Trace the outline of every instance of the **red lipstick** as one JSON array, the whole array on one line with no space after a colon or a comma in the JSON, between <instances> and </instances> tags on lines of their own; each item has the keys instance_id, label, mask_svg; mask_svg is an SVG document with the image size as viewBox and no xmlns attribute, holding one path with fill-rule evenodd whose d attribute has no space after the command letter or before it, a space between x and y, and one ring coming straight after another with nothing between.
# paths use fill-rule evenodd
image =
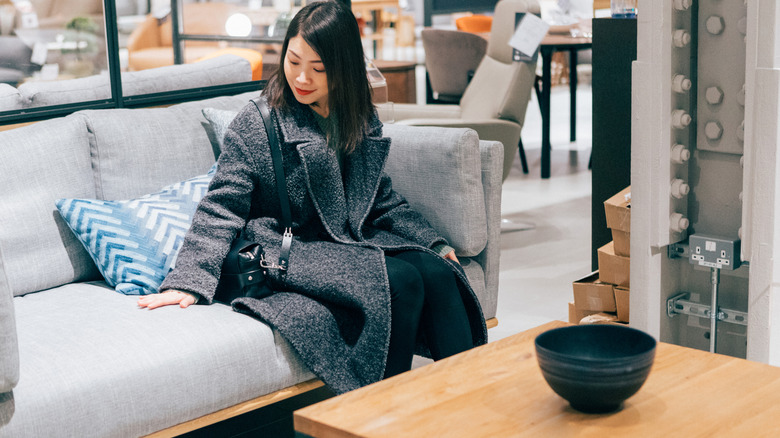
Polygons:
<instances>
[{"instance_id":1,"label":"red lipstick","mask_svg":"<svg viewBox=\"0 0 780 438\"><path fill-rule=\"evenodd\" d=\"M303 90L299 88L295 87L296 92L300 95L304 96L309 94L313 92L315 90Z\"/></svg>"}]
</instances>

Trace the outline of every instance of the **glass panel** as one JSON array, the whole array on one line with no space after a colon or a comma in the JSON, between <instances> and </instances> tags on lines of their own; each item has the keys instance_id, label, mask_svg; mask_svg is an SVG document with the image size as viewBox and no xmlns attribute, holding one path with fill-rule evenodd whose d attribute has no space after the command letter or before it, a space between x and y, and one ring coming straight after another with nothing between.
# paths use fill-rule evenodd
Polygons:
<instances>
[{"instance_id":1,"label":"glass panel","mask_svg":"<svg viewBox=\"0 0 780 438\"><path fill-rule=\"evenodd\" d=\"M101 74L108 70L102 0L0 0L0 77L0 111L31 108L96 100L110 99L110 88L107 75Z\"/></svg>"},{"instance_id":2,"label":"glass panel","mask_svg":"<svg viewBox=\"0 0 780 438\"><path fill-rule=\"evenodd\" d=\"M198 2L190 0L178 0L182 19L178 37L174 35L170 1L151 1L149 13L142 15L119 15L118 20L120 35L120 55L123 73L123 96L131 96L159 92L245 82L268 78L278 65L281 43L294 6L278 0L248 0L213 2ZM180 38L183 42L182 61L186 66L171 68L174 63L174 41ZM155 78L153 88L148 78ZM231 57L220 57L227 54L238 55Z\"/></svg>"}]
</instances>

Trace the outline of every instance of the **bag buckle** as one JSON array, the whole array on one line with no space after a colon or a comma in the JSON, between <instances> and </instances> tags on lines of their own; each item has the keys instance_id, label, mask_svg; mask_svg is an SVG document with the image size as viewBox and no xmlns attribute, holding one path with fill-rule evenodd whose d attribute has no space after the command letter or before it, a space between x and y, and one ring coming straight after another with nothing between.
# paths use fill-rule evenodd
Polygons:
<instances>
[{"instance_id":1,"label":"bag buckle","mask_svg":"<svg viewBox=\"0 0 780 438\"><path fill-rule=\"evenodd\" d=\"M260 261L260 267L264 269L272 269L279 270L283 271L287 269L286 267L278 264L271 261L266 260L264 256L261 256Z\"/></svg>"}]
</instances>

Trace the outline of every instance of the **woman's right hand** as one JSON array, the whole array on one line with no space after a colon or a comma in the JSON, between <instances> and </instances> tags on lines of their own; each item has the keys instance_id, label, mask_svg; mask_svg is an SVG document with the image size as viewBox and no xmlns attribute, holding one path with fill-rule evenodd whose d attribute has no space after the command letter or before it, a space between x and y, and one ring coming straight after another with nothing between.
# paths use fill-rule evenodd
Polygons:
<instances>
[{"instance_id":1,"label":"woman's right hand","mask_svg":"<svg viewBox=\"0 0 780 438\"><path fill-rule=\"evenodd\" d=\"M139 307L151 309L168 305L179 304L180 308L185 308L195 303L195 297L191 294L178 290L170 289L160 293L147 295L139 298L138 303Z\"/></svg>"}]
</instances>

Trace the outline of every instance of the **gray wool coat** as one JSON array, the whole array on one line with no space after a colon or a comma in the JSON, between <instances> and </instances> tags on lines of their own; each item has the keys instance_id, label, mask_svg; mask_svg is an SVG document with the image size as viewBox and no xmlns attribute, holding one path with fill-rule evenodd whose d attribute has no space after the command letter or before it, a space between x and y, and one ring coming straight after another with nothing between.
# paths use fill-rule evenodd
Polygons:
<instances>
[{"instance_id":1,"label":"gray wool coat","mask_svg":"<svg viewBox=\"0 0 780 438\"><path fill-rule=\"evenodd\" d=\"M371 119L368 136L344 162L343 179L334 151L329 147L310 108L294 102L288 110L271 109L283 155L286 184L291 203L294 237L286 276L270 271L271 284L276 293L263 299L239 298L232 303L234 310L251 315L272 325L289 341L307 366L338 394L381 380L384 372L390 332L390 294L383 250L412 249L432 252L430 248L446 241L391 187L391 180L383 171L391 140L382 136L382 124L375 116ZM283 232L279 224L280 210L268 140L262 120L254 104L249 103L232 122L226 134L216 173L205 196L199 205L178 256L175 269L167 276L160 289L180 289L198 294L203 302L212 302L223 261L235 236L245 227L245 237L262 243L267 258L277 261ZM469 318L474 345L482 345L488 339L480 305L462 270L453 262L438 258L454 270ZM427 349L421 338L417 349L424 354Z\"/></svg>"}]
</instances>

